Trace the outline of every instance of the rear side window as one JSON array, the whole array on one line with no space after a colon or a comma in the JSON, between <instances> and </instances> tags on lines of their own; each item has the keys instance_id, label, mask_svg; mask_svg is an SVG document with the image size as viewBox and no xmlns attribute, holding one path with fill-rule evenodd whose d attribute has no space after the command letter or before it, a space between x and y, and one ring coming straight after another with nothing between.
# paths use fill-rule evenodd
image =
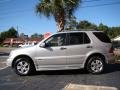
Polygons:
<instances>
[{"instance_id":1,"label":"rear side window","mask_svg":"<svg viewBox=\"0 0 120 90\"><path fill-rule=\"evenodd\" d=\"M107 35L105 33L101 32L93 32L94 35L101 41L107 43L111 43L111 41Z\"/></svg>"},{"instance_id":2,"label":"rear side window","mask_svg":"<svg viewBox=\"0 0 120 90\"><path fill-rule=\"evenodd\" d=\"M78 33L70 33L69 36L69 44L72 45L85 44L91 43L90 42L90 40L86 33L80 32Z\"/></svg>"}]
</instances>

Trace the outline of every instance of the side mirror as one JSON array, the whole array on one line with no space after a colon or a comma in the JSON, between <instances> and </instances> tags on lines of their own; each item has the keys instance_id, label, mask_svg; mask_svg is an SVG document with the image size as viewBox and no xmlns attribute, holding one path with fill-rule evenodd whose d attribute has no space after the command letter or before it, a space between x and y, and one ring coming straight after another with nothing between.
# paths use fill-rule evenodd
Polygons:
<instances>
[{"instance_id":1,"label":"side mirror","mask_svg":"<svg viewBox=\"0 0 120 90\"><path fill-rule=\"evenodd\" d=\"M41 43L40 46L40 47L45 48L46 46L46 44L45 43Z\"/></svg>"}]
</instances>

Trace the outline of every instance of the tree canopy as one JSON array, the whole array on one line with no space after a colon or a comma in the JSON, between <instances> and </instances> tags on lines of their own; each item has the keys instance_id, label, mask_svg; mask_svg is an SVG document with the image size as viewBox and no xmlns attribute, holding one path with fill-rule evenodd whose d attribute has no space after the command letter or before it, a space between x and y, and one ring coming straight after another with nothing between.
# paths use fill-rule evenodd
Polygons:
<instances>
[{"instance_id":1,"label":"tree canopy","mask_svg":"<svg viewBox=\"0 0 120 90\"><path fill-rule=\"evenodd\" d=\"M87 29L85 30L89 29L93 29L96 30L97 29L97 25L94 24L86 20L85 20L78 22L77 29Z\"/></svg>"},{"instance_id":2,"label":"tree canopy","mask_svg":"<svg viewBox=\"0 0 120 90\"><path fill-rule=\"evenodd\" d=\"M14 38L18 37L18 31L13 27L12 27L6 31L1 32L0 35L0 40L1 42L7 38Z\"/></svg>"},{"instance_id":3,"label":"tree canopy","mask_svg":"<svg viewBox=\"0 0 120 90\"><path fill-rule=\"evenodd\" d=\"M31 35L31 38L42 38L44 36L41 34L35 33Z\"/></svg>"},{"instance_id":4,"label":"tree canopy","mask_svg":"<svg viewBox=\"0 0 120 90\"><path fill-rule=\"evenodd\" d=\"M66 19L65 30L76 30L77 28L78 22L76 21L76 17L74 16L69 17L71 18Z\"/></svg>"},{"instance_id":5,"label":"tree canopy","mask_svg":"<svg viewBox=\"0 0 120 90\"><path fill-rule=\"evenodd\" d=\"M37 13L40 13L38 14L43 15L47 17L52 17L50 16L54 17L54 18L56 22L57 27L57 31L60 32L64 30L65 22L66 22L66 18L70 18L71 16L78 7L80 4L81 0L40 0L38 4L36 5L36 9Z\"/></svg>"},{"instance_id":6,"label":"tree canopy","mask_svg":"<svg viewBox=\"0 0 120 90\"><path fill-rule=\"evenodd\" d=\"M111 38L113 38L119 35L120 35L120 26L118 27L110 27L106 25L105 25L102 23L101 23L98 25L97 25L86 20L83 20L78 22L77 23L76 18L72 18L74 19L69 20L67 24L66 23L66 28L64 29L69 30L76 30L74 29L79 30L84 30L82 29L87 30L94 30L103 31Z\"/></svg>"}]
</instances>

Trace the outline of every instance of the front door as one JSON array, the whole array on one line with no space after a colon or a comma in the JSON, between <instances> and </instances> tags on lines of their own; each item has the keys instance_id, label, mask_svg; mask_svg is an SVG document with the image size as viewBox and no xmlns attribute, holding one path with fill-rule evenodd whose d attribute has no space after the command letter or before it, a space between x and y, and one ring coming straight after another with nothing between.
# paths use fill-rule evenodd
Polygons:
<instances>
[{"instance_id":1,"label":"front door","mask_svg":"<svg viewBox=\"0 0 120 90\"><path fill-rule=\"evenodd\" d=\"M52 36L43 42L46 44L44 48L39 47L39 49L37 51L37 57L36 58L38 62L38 64L40 67L45 66L46 68L47 64L49 66L54 66L52 67L62 65L66 65L66 45L65 47L66 43L66 34L64 33L60 34L56 34Z\"/></svg>"}]
</instances>

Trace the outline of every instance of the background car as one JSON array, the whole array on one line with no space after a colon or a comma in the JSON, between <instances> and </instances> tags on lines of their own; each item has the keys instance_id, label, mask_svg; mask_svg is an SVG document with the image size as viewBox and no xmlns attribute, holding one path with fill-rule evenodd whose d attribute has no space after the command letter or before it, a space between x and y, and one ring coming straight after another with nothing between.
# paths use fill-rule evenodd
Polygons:
<instances>
[{"instance_id":1,"label":"background car","mask_svg":"<svg viewBox=\"0 0 120 90\"><path fill-rule=\"evenodd\" d=\"M26 42L28 43L20 44L19 47L25 47L34 46L36 44L34 43L30 43Z\"/></svg>"}]
</instances>

